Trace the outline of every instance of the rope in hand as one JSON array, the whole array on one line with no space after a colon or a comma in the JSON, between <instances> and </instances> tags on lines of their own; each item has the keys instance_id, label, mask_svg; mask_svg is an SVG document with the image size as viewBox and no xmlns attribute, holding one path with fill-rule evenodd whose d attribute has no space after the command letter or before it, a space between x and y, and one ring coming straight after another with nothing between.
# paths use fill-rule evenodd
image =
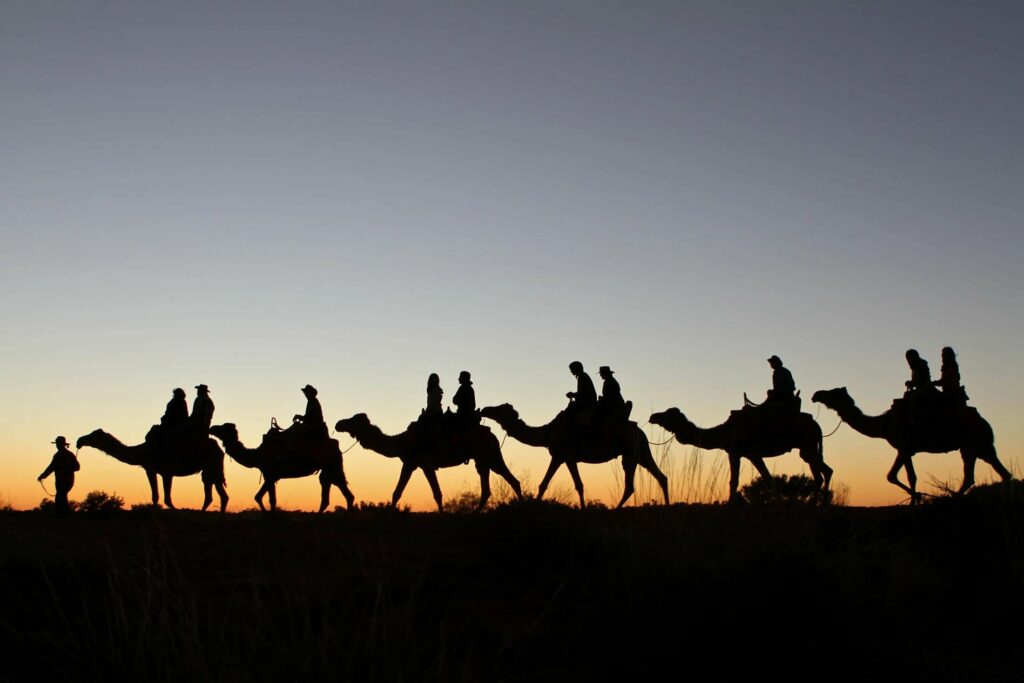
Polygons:
<instances>
[{"instance_id":1,"label":"rope in hand","mask_svg":"<svg viewBox=\"0 0 1024 683\"><path fill-rule=\"evenodd\" d=\"M48 497L53 498L55 497L55 494L49 492L46 488L42 480L40 479L41 480L37 480L39 484L42 489L47 495Z\"/></svg>"}]
</instances>

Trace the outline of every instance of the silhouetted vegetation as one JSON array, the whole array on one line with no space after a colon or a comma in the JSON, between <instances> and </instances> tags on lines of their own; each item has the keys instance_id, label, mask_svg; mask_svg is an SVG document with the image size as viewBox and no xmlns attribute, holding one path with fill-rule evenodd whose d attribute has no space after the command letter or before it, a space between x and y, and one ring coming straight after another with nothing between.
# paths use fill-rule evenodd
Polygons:
<instances>
[{"instance_id":1,"label":"silhouetted vegetation","mask_svg":"<svg viewBox=\"0 0 1024 683\"><path fill-rule=\"evenodd\" d=\"M103 516L109 516L117 513L123 510L124 506L124 499L119 496L96 490L88 493L85 499L78 505L78 511L84 514Z\"/></svg>"},{"instance_id":2,"label":"silhouetted vegetation","mask_svg":"<svg viewBox=\"0 0 1024 683\"><path fill-rule=\"evenodd\" d=\"M767 477L758 477L740 489L743 499L750 503L758 505L779 504L822 505L830 505L833 500L833 494L831 490L821 490L813 479L801 474L789 476L784 474Z\"/></svg>"},{"instance_id":3,"label":"silhouetted vegetation","mask_svg":"<svg viewBox=\"0 0 1024 683\"><path fill-rule=\"evenodd\" d=\"M31 670L38 678L265 681L321 678L325 680L425 681L639 679L689 666L681 660L712 663L728 678L797 680L841 669L844 677L926 680L1013 680L1022 673L1015 632L1002 624L1024 606L1024 537L1021 486L978 487L968 495L932 505L878 509L781 505L662 505L610 510L527 499L473 514L420 514L362 505L353 513L322 516L306 513L204 515L187 511L112 515L95 524L69 524L55 516L20 513L0 516L1 623L5 628L9 671ZM754 628L793 614L795 598L805 616L788 628Z\"/></svg>"}]
</instances>

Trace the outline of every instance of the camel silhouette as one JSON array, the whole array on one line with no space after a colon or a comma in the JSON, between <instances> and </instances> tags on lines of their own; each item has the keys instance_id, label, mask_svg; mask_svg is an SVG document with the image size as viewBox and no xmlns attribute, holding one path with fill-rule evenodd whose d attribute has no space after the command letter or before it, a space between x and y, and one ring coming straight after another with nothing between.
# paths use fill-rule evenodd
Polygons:
<instances>
[{"instance_id":1,"label":"camel silhouette","mask_svg":"<svg viewBox=\"0 0 1024 683\"><path fill-rule=\"evenodd\" d=\"M351 510L355 499L348 486L343 469L343 457L337 440L329 439L304 450L269 448L264 443L255 449L248 448L240 441L236 425L231 422L210 427L210 433L221 440L228 455L242 466L260 470L265 481L255 496L255 500L262 511L266 511L263 500L268 493L271 512L276 510L276 484L280 479L299 478L319 473L321 488L321 502L318 512L322 513L330 503L331 486L337 486L345 498L347 508Z\"/></svg>"},{"instance_id":2,"label":"camel silhouette","mask_svg":"<svg viewBox=\"0 0 1024 683\"><path fill-rule=\"evenodd\" d=\"M85 446L97 449L126 464L142 467L145 471L150 484L153 504L159 505L157 474L162 478L164 491L164 502L170 509L175 509L171 496L173 478L201 473L204 489L204 502L201 510L206 510L212 502L212 489L216 488L220 501L220 511L224 513L229 499L225 488L224 465L224 453L215 440L205 437L201 440L183 441L185 448L178 450L165 449L147 442L132 446L125 445L113 436L100 429L96 430L78 439L75 447L79 449Z\"/></svg>"},{"instance_id":3,"label":"camel silhouette","mask_svg":"<svg viewBox=\"0 0 1024 683\"><path fill-rule=\"evenodd\" d=\"M480 416L495 420L510 436L527 445L547 449L551 457L551 462L538 488L538 500L543 497L551 480L563 463L569 471L579 498L581 508L585 506L584 488L578 469L578 463L605 463L621 456L624 473L624 491L621 499L616 507L621 507L633 495L635 475L637 464L649 471L659 484L663 493L665 504L669 504L668 480L654 461L647 438L635 422L622 422L621 427L586 432L581 436L577 430L568 427L561 414L546 425L538 427L526 425L512 405L504 404L482 408Z\"/></svg>"},{"instance_id":4,"label":"camel silhouette","mask_svg":"<svg viewBox=\"0 0 1024 683\"><path fill-rule=\"evenodd\" d=\"M729 501L739 500L737 491L741 459L747 458L761 476L771 478L763 459L780 455L799 448L800 457L809 465L815 482L819 488L828 489L833 471L824 461L822 450L822 432L814 418L806 413L793 413L789 415L765 414L757 415L756 410L734 411L723 424L706 429L696 426L677 408L671 408L663 412L652 414L649 421L670 431L679 442L707 449L722 449L728 454L730 467Z\"/></svg>"},{"instance_id":5,"label":"camel silhouette","mask_svg":"<svg viewBox=\"0 0 1024 683\"><path fill-rule=\"evenodd\" d=\"M906 400L894 402L893 406L883 414L875 416L866 415L857 406L845 387L819 391L812 396L812 401L820 403L837 412L840 418L855 430L868 437L885 439L897 452L897 456L887 475L887 480L907 492L913 504L920 500L920 494L916 490L917 479L912 460L914 455L921 452L942 453L959 450L963 459L964 477L958 493L965 493L975 482L974 474L976 461L980 459L992 466L1005 482L1011 480L1012 476L999 460L994 445L994 435L991 427L975 408L959 405L953 410L926 411L927 406L921 405L922 419L915 420ZM932 397L920 397L934 408L944 399L940 393ZM909 485L903 484L898 477L899 468L905 468Z\"/></svg>"},{"instance_id":6,"label":"camel silhouette","mask_svg":"<svg viewBox=\"0 0 1024 683\"><path fill-rule=\"evenodd\" d=\"M488 474L493 471L507 481L518 498L522 498L520 483L508 468L503 458L498 440L488 428L482 425L442 430L436 442L432 443L411 425L406 431L396 435L387 435L370 421L366 414L361 413L336 422L335 431L351 434L364 447L390 458L399 458L402 462L402 468L391 502L393 506L397 504L411 476L417 468L422 470L429 484L439 511L443 510L442 494L436 475L436 469L466 464L472 459L480 477L481 492L478 509L484 508L491 494Z\"/></svg>"}]
</instances>

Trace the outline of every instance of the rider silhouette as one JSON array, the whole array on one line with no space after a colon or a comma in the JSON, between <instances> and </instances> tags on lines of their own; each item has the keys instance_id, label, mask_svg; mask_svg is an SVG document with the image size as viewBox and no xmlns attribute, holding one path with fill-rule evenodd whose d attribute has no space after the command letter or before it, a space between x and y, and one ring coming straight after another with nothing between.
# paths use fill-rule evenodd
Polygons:
<instances>
[{"instance_id":1,"label":"rider silhouette","mask_svg":"<svg viewBox=\"0 0 1024 683\"><path fill-rule=\"evenodd\" d=\"M625 417L626 408L619 384L613 375L613 371L607 366L600 366L599 375L603 379L602 394L597 404L600 417L604 420L618 420Z\"/></svg>"},{"instance_id":2,"label":"rider silhouette","mask_svg":"<svg viewBox=\"0 0 1024 683\"><path fill-rule=\"evenodd\" d=\"M161 426L170 429L174 429L183 425L187 424L189 415L185 391L180 388L173 389L172 398L167 404L164 414L161 419Z\"/></svg>"},{"instance_id":3,"label":"rider silhouette","mask_svg":"<svg viewBox=\"0 0 1024 683\"><path fill-rule=\"evenodd\" d=\"M928 364L915 349L908 349L905 355L907 362L911 369L911 379L905 382L909 394L919 393L919 394L935 392L934 384L931 378L930 369Z\"/></svg>"},{"instance_id":4,"label":"rider silhouette","mask_svg":"<svg viewBox=\"0 0 1024 683\"><path fill-rule=\"evenodd\" d=\"M464 424L474 423L478 421L479 417L476 412L476 405L475 392L472 385L471 376L468 371L460 372L458 380L460 385L451 402L456 406L456 414L460 422Z\"/></svg>"},{"instance_id":5,"label":"rider silhouette","mask_svg":"<svg viewBox=\"0 0 1024 683\"><path fill-rule=\"evenodd\" d=\"M431 373L428 378L426 390L427 394L427 406L424 414L431 417L440 416L442 413L442 403L443 391L440 385L439 376L435 373Z\"/></svg>"},{"instance_id":6,"label":"rider silhouette","mask_svg":"<svg viewBox=\"0 0 1024 683\"><path fill-rule=\"evenodd\" d=\"M209 428L211 424L215 407L209 396L209 388L204 384L196 385L197 394L193 403L191 421L202 434L208 434Z\"/></svg>"},{"instance_id":7,"label":"rider silhouette","mask_svg":"<svg viewBox=\"0 0 1024 683\"><path fill-rule=\"evenodd\" d=\"M948 346L943 348L941 353L942 361L940 379L933 382L932 385L941 387L943 396L959 403L965 404L969 397L961 383L961 378L958 364L954 350Z\"/></svg>"},{"instance_id":8,"label":"rider silhouette","mask_svg":"<svg viewBox=\"0 0 1024 683\"><path fill-rule=\"evenodd\" d=\"M321 405L317 398L318 392L315 388L308 384L300 390L306 395L307 403L304 415L295 415L293 419L293 426L298 432L313 435L327 436L327 429Z\"/></svg>"},{"instance_id":9,"label":"rider silhouette","mask_svg":"<svg viewBox=\"0 0 1024 683\"><path fill-rule=\"evenodd\" d=\"M582 363L574 360L569 366L570 372L577 378L577 388L575 392L567 392L566 396L570 399L570 403L565 412L566 417L572 419L571 425L582 426L589 424L593 409L597 402L597 394L592 380L584 370Z\"/></svg>"}]
</instances>

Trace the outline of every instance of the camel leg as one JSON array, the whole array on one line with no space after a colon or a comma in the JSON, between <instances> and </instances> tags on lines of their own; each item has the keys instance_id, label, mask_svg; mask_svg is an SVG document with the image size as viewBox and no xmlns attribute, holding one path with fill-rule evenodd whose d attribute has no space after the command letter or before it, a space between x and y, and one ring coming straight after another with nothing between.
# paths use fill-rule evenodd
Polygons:
<instances>
[{"instance_id":1,"label":"camel leg","mask_svg":"<svg viewBox=\"0 0 1024 683\"><path fill-rule=\"evenodd\" d=\"M159 497L157 479L157 475L155 471L151 470L146 470L146 474L151 488L152 504L155 506L159 505Z\"/></svg>"},{"instance_id":2,"label":"camel leg","mask_svg":"<svg viewBox=\"0 0 1024 683\"><path fill-rule=\"evenodd\" d=\"M561 465L561 461L552 458L548 468L538 487L537 500L542 499L549 485L551 480Z\"/></svg>"},{"instance_id":3,"label":"camel leg","mask_svg":"<svg viewBox=\"0 0 1024 683\"><path fill-rule=\"evenodd\" d=\"M212 482L203 482L204 492L204 501L201 510L205 512L209 506L212 502L212 490L213 486Z\"/></svg>"},{"instance_id":4,"label":"camel leg","mask_svg":"<svg viewBox=\"0 0 1024 683\"><path fill-rule=\"evenodd\" d=\"M977 457L973 451L964 448L961 452L964 468L964 474L961 486L956 494L961 495L974 485L975 481L975 468Z\"/></svg>"},{"instance_id":5,"label":"camel leg","mask_svg":"<svg viewBox=\"0 0 1024 683\"><path fill-rule=\"evenodd\" d=\"M165 503L169 509L176 509L172 502L171 493L173 478L174 477L165 475L161 478L163 479L164 497Z\"/></svg>"},{"instance_id":6,"label":"camel leg","mask_svg":"<svg viewBox=\"0 0 1024 683\"><path fill-rule=\"evenodd\" d=\"M572 478L576 490L579 496L580 503L580 507L582 510L585 506L584 489L578 468L578 463L571 461L566 461L566 465Z\"/></svg>"},{"instance_id":7,"label":"camel leg","mask_svg":"<svg viewBox=\"0 0 1024 683\"><path fill-rule=\"evenodd\" d=\"M346 501L346 508L349 510L353 509L355 501L354 495L349 488L347 484L347 481L343 473L338 473L333 482L339 489L342 493Z\"/></svg>"},{"instance_id":8,"label":"camel leg","mask_svg":"<svg viewBox=\"0 0 1024 683\"><path fill-rule=\"evenodd\" d=\"M269 484L265 481L261 488L257 492L255 496L255 501L258 505L261 511L266 512L266 509L263 502L263 498L267 493L269 488Z\"/></svg>"},{"instance_id":9,"label":"camel leg","mask_svg":"<svg viewBox=\"0 0 1024 683\"><path fill-rule=\"evenodd\" d=\"M477 469L480 479L480 489L481 493L479 502L477 508L478 511L483 509L486 505L491 495L489 480L490 470L487 466L478 465Z\"/></svg>"},{"instance_id":10,"label":"camel leg","mask_svg":"<svg viewBox=\"0 0 1024 683\"><path fill-rule=\"evenodd\" d=\"M330 492L332 484L329 473L325 470L322 470L320 474L319 479L321 486L321 501L318 513L323 513L328 506L330 501Z\"/></svg>"},{"instance_id":11,"label":"camel leg","mask_svg":"<svg viewBox=\"0 0 1024 683\"><path fill-rule=\"evenodd\" d=\"M437 478L435 469L421 468L427 480L438 508L438 512L443 512L443 496Z\"/></svg>"},{"instance_id":12,"label":"camel leg","mask_svg":"<svg viewBox=\"0 0 1024 683\"><path fill-rule=\"evenodd\" d=\"M269 503L271 512L276 511L276 480L268 480L266 484L268 494L269 498Z\"/></svg>"},{"instance_id":13,"label":"camel leg","mask_svg":"<svg viewBox=\"0 0 1024 683\"><path fill-rule=\"evenodd\" d=\"M635 490L635 475L637 463L630 458L624 456L622 460L622 465L624 472L624 488L622 497L615 509L621 508L633 494Z\"/></svg>"},{"instance_id":14,"label":"camel leg","mask_svg":"<svg viewBox=\"0 0 1024 683\"><path fill-rule=\"evenodd\" d=\"M912 504L918 502L919 496L916 491L916 473L914 470L910 454L899 452L890 470L887 475L887 480L891 483L896 485L909 494ZM906 470L909 486L902 483L898 478L898 473L901 468Z\"/></svg>"},{"instance_id":15,"label":"camel leg","mask_svg":"<svg viewBox=\"0 0 1024 683\"><path fill-rule=\"evenodd\" d=\"M816 448L810 449L805 447L801 449L801 459L807 463L811 470L812 476L819 490L829 490L830 483L834 470L826 464L818 452Z\"/></svg>"},{"instance_id":16,"label":"camel leg","mask_svg":"<svg viewBox=\"0 0 1024 683\"><path fill-rule=\"evenodd\" d=\"M502 458L500 458L490 467L495 473L503 478L510 486L518 499L522 500L522 492L520 483L510 470Z\"/></svg>"},{"instance_id":17,"label":"camel leg","mask_svg":"<svg viewBox=\"0 0 1024 683\"><path fill-rule=\"evenodd\" d=\"M976 454L977 458L988 464L993 468L1003 481L1009 481L1013 478L1011 472L1000 462L993 444L986 444L979 448Z\"/></svg>"},{"instance_id":18,"label":"camel leg","mask_svg":"<svg viewBox=\"0 0 1024 683\"><path fill-rule=\"evenodd\" d=\"M772 476L765 463L763 458L757 457L756 458L752 457L750 460L755 469L761 477L771 480Z\"/></svg>"},{"instance_id":19,"label":"camel leg","mask_svg":"<svg viewBox=\"0 0 1024 683\"><path fill-rule=\"evenodd\" d=\"M403 463L400 476L393 494L391 503L392 507L396 507L399 500L412 475L416 468L413 464Z\"/></svg>"},{"instance_id":20,"label":"camel leg","mask_svg":"<svg viewBox=\"0 0 1024 683\"><path fill-rule=\"evenodd\" d=\"M740 469L740 455L734 455L729 453L730 472L729 495L729 501L734 502L738 501L739 497L737 492Z\"/></svg>"},{"instance_id":21,"label":"camel leg","mask_svg":"<svg viewBox=\"0 0 1024 683\"><path fill-rule=\"evenodd\" d=\"M648 448L646 452L641 451L641 455L638 460L638 464L649 472L658 483L662 491L664 499L664 503L668 505L670 501L667 476L661 471L650 452Z\"/></svg>"},{"instance_id":22,"label":"camel leg","mask_svg":"<svg viewBox=\"0 0 1024 683\"><path fill-rule=\"evenodd\" d=\"M220 512L222 513L226 512L226 508L229 500L229 497L227 493L225 484L222 482L216 482L214 486L218 494L220 501Z\"/></svg>"}]
</instances>

